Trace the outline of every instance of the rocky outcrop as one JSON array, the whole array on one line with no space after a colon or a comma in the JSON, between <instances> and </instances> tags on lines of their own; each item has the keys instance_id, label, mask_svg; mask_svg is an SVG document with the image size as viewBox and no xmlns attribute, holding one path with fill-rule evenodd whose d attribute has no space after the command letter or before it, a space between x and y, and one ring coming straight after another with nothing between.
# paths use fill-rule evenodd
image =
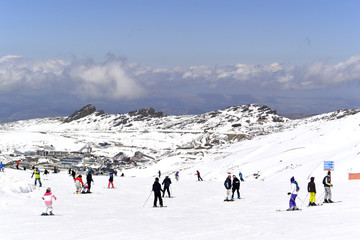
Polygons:
<instances>
[{"instance_id":1,"label":"rocky outcrop","mask_svg":"<svg viewBox=\"0 0 360 240\"><path fill-rule=\"evenodd\" d=\"M77 111L76 111L70 116L63 121L66 123L68 123L85 117L95 112L96 111L96 107L90 104L89 104Z\"/></svg>"},{"instance_id":2,"label":"rocky outcrop","mask_svg":"<svg viewBox=\"0 0 360 240\"><path fill-rule=\"evenodd\" d=\"M163 112L157 112L152 108L144 108L146 109L142 109L134 111L128 113L130 117L134 117L135 122L136 121L140 121L144 119L145 118L157 118L162 117L164 116Z\"/></svg>"}]
</instances>

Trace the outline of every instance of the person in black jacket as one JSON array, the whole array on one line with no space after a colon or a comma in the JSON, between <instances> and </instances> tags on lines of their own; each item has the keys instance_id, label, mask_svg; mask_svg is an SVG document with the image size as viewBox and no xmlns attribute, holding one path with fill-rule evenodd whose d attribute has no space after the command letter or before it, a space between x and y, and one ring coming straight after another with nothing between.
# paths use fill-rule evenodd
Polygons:
<instances>
[{"instance_id":1,"label":"person in black jacket","mask_svg":"<svg viewBox=\"0 0 360 240\"><path fill-rule=\"evenodd\" d=\"M328 173L325 177L324 176L323 183L325 190L324 203L331 203L334 202L330 199L332 198L331 187L334 185L331 182L331 173L329 170Z\"/></svg>"},{"instance_id":2,"label":"person in black jacket","mask_svg":"<svg viewBox=\"0 0 360 240\"><path fill-rule=\"evenodd\" d=\"M236 190L238 198L239 199L240 199L240 195L239 191L240 185L240 181L234 174L233 176L232 191L232 200L234 200L234 193Z\"/></svg>"},{"instance_id":3,"label":"person in black jacket","mask_svg":"<svg viewBox=\"0 0 360 240\"><path fill-rule=\"evenodd\" d=\"M161 195L162 190L161 188L161 184L159 182L159 178L155 178L155 181L153 185L152 190L154 193L154 206L152 207L157 207L157 199L159 199L160 207L163 207L163 203Z\"/></svg>"},{"instance_id":4,"label":"person in black jacket","mask_svg":"<svg viewBox=\"0 0 360 240\"><path fill-rule=\"evenodd\" d=\"M162 183L162 185L164 185L163 195L162 197L166 196L165 195L165 191L169 192L168 193L168 197L170 198L171 197L170 194L170 189L169 189L171 182L171 178L170 180L169 176L166 176Z\"/></svg>"},{"instance_id":5,"label":"person in black jacket","mask_svg":"<svg viewBox=\"0 0 360 240\"><path fill-rule=\"evenodd\" d=\"M87 184L88 188L87 193L91 193L91 190L90 192L91 188L91 182L94 182L92 176L92 172L90 169L89 171L86 178L87 180Z\"/></svg>"},{"instance_id":6,"label":"person in black jacket","mask_svg":"<svg viewBox=\"0 0 360 240\"><path fill-rule=\"evenodd\" d=\"M316 201L315 197L316 193L316 188L314 180L314 177L312 177L311 176L310 181L308 184L308 192L310 193L309 206L316 206L315 199Z\"/></svg>"}]
</instances>

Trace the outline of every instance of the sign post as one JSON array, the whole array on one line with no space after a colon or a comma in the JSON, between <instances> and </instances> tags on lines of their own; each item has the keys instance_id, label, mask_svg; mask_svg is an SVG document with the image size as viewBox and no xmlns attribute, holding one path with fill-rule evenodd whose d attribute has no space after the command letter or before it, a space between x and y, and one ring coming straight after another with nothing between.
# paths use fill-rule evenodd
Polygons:
<instances>
[{"instance_id":1,"label":"sign post","mask_svg":"<svg viewBox=\"0 0 360 240\"><path fill-rule=\"evenodd\" d=\"M324 170L329 171L327 170L333 171L334 169L334 161L324 161Z\"/></svg>"}]
</instances>

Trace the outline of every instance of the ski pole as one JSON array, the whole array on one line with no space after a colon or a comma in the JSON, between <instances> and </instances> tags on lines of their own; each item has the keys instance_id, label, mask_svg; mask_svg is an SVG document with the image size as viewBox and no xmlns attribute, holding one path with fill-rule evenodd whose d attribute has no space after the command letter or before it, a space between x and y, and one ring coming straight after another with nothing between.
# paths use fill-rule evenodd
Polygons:
<instances>
[{"instance_id":1,"label":"ski pole","mask_svg":"<svg viewBox=\"0 0 360 240\"><path fill-rule=\"evenodd\" d=\"M306 201L308 194L309 196L309 192L308 192L305 198ZM302 207L304 203L304 200L303 203L301 206Z\"/></svg>"},{"instance_id":2,"label":"ski pole","mask_svg":"<svg viewBox=\"0 0 360 240\"><path fill-rule=\"evenodd\" d=\"M300 197L296 197L302 202L303 202L304 205L304 202Z\"/></svg>"},{"instance_id":3,"label":"ski pole","mask_svg":"<svg viewBox=\"0 0 360 240\"><path fill-rule=\"evenodd\" d=\"M152 191L151 191L143 206L143 208L149 199L151 195Z\"/></svg>"},{"instance_id":4,"label":"ski pole","mask_svg":"<svg viewBox=\"0 0 360 240\"><path fill-rule=\"evenodd\" d=\"M324 190L323 192L320 196L319 199L321 199L325 192ZM322 202L324 200L319 201Z\"/></svg>"}]
</instances>

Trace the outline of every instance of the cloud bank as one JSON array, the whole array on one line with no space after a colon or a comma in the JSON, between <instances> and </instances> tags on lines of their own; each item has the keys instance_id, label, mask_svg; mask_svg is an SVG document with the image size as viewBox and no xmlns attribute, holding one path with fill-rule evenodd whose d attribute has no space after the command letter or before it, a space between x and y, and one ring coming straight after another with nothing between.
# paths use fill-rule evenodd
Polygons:
<instances>
[{"instance_id":1,"label":"cloud bank","mask_svg":"<svg viewBox=\"0 0 360 240\"><path fill-rule=\"evenodd\" d=\"M360 82L360 55L354 56L343 62L332 64L322 61L316 61L311 64L302 66L287 66L276 62L268 66L241 64L222 66L198 66L167 68L161 69L127 62L122 59L110 56L106 61L98 63L91 59L71 62L60 60L37 61L20 56L5 56L0 58L0 103L3 107L0 111L0 122L3 115L12 120L30 118L40 116L69 114L86 104L92 103L98 106L111 107L113 112L124 112L146 107L152 107L168 113L199 113L233 105L256 103L265 104L284 112L318 113L326 111L336 110L340 108L359 107L360 101L357 89ZM328 98L336 96L338 100L318 99L323 96Z\"/></svg>"},{"instance_id":2,"label":"cloud bank","mask_svg":"<svg viewBox=\"0 0 360 240\"><path fill-rule=\"evenodd\" d=\"M92 60L72 63L61 60L36 61L17 56L5 56L0 59L0 92L7 92L22 89L29 91L47 91L55 93L65 93L86 99L98 98L111 99L136 99L155 94L163 94L167 92L193 92L198 93L205 92L241 92L245 89L273 91L278 90L286 91L323 89L344 84L358 84L360 79L360 55L352 57L346 61L334 64L318 61L306 66L287 66L276 63L267 66L239 64L228 66L202 66L180 67L168 69L158 69L147 66L141 66L137 64L128 64L120 59L112 58L102 63L97 63Z\"/></svg>"}]
</instances>

